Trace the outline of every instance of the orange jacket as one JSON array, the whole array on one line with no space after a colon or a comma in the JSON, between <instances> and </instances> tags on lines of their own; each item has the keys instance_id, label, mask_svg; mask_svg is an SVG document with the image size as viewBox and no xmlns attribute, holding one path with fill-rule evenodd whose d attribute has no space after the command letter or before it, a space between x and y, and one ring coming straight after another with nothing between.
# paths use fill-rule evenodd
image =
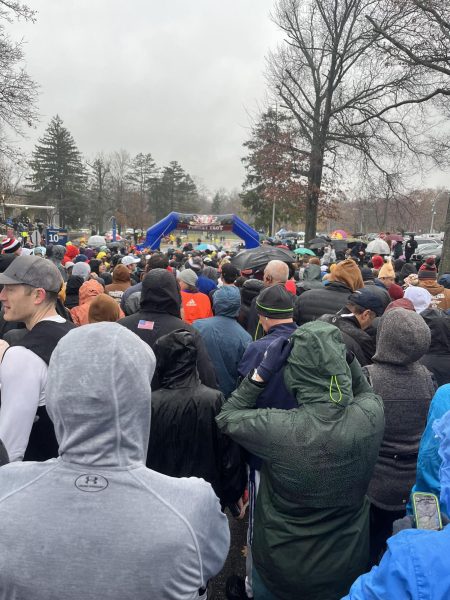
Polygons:
<instances>
[{"instance_id":1,"label":"orange jacket","mask_svg":"<svg viewBox=\"0 0 450 600\"><path fill-rule=\"evenodd\" d=\"M103 286L95 280L91 279L83 283L79 291L79 305L69 310L70 311L73 321L76 325L81 325L88 324L88 314L90 302L98 295L104 292Z\"/></svg>"},{"instance_id":2,"label":"orange jacket","mask_svg":"<svg viewBox=\"0 0 450 600\"><path fill-rule=\"evenodd\" d=\"M210 299L207 295L200 292L190 292L181 290L182 305L184 314L183 319L186 323L192 324L195 320L205 318L212 317L213 315Z\"/></svg>"}]
</instances>

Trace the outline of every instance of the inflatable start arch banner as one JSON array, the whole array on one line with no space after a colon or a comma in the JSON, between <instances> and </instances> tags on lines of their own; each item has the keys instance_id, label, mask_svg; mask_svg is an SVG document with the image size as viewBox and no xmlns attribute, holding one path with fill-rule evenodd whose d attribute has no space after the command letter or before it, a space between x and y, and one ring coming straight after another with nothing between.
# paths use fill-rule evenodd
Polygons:
<instances>
[{"instance_id":1,"label":"inflatable start arch banner","mask_svg":"<svg viewBox=\"0 0 450 600\"><path fill-rule=\"evenodd\" d=\"M174 230L185 230L211 232L218 232L231 231L243 240L247 249L258 247L260 245L258 232L256 231L237 216L233 214L223 215L213 215L185 214L173 212L163 219L148 229L146 235L144 246L153 250L158 249L162 238L168 235Z\"/></svg>"}]
</instances>

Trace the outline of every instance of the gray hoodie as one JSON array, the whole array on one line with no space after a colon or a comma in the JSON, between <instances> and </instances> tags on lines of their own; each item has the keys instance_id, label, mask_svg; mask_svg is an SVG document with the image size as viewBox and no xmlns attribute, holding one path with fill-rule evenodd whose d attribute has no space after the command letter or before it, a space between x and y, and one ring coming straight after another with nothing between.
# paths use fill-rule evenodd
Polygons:
<instances>
[{"instance_id":1,"label":"gray hoodie","mask_svg":"<svg viewBox=\"0 0 450 600\"><path fill-rule=\"evenodd\" d=\"M96 600L191 599L198 598L198 590L222 568L229 546L229 533L227 520L210 485L197 478L171 478L147 469L145 463L150 426L151 402L151 381L155 366L154 352L133 333L118 324L105 322L74 329L59 343L52 356L48 372L47 395L47 410L54 423L61 456L43 463L13 463L0 468L0 600ZM75 371L74 358L83 363Z\"/></svg>"},{"instance_id":2,"label":"gray hoodie","mask_svg":"<svg viewBox=\"0 0 450 600\"><path fill-rule=\"evenodd\" d=\"M429 405L435 389L430 372L417 361L428 351L431 338L430 330L420 315L415 312L401 308L396 308L387 312L380 320L377 332L377 346L372 365L364 368L370 377L370 382L375 392L383 398L385 413L385 432L378 459L368 491L368 495L372 503L384 510L399 511L405 508L409 498L411 488L415 481L417 456L421 437L425 427Z\"/></svg>"}]
</instances>

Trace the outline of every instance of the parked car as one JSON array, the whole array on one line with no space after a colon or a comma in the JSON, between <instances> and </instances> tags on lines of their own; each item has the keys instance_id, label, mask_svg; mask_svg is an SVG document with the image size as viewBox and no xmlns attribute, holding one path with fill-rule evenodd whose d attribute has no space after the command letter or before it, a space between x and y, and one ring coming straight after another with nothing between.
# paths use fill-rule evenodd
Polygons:
<instances>
[{"instance_id":1,"label":"parked car","mask_svg":"<svg viewBox=\"0 0 450 600\"><path fill-rule=\"evenodd\" d=\"M441 259L442 249L442 244L421 244L418 248L416 253L412 255L411 259L416 265L417 270L428 257L434 257L436 265L438 268Z\"/></svg>"}]
</instances>

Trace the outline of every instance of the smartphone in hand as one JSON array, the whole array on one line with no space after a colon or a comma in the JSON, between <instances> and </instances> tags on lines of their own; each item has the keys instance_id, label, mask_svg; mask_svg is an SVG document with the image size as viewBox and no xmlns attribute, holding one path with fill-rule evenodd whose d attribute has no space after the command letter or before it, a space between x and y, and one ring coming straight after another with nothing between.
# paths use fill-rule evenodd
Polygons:
<instances>
[{"instance_id":1,"label":"smartphone in hand","mask_svg":"<svg viewBox=\"0 0 450 600\"><path fill-rule=\"evenodd\" d=\"M434 530L438 531L442 529L442 522L438 497L433 494L421 492L414 492L412 495L412 500L414 516L417 529L430 530Z\"/></svg>"}]
</instances>

